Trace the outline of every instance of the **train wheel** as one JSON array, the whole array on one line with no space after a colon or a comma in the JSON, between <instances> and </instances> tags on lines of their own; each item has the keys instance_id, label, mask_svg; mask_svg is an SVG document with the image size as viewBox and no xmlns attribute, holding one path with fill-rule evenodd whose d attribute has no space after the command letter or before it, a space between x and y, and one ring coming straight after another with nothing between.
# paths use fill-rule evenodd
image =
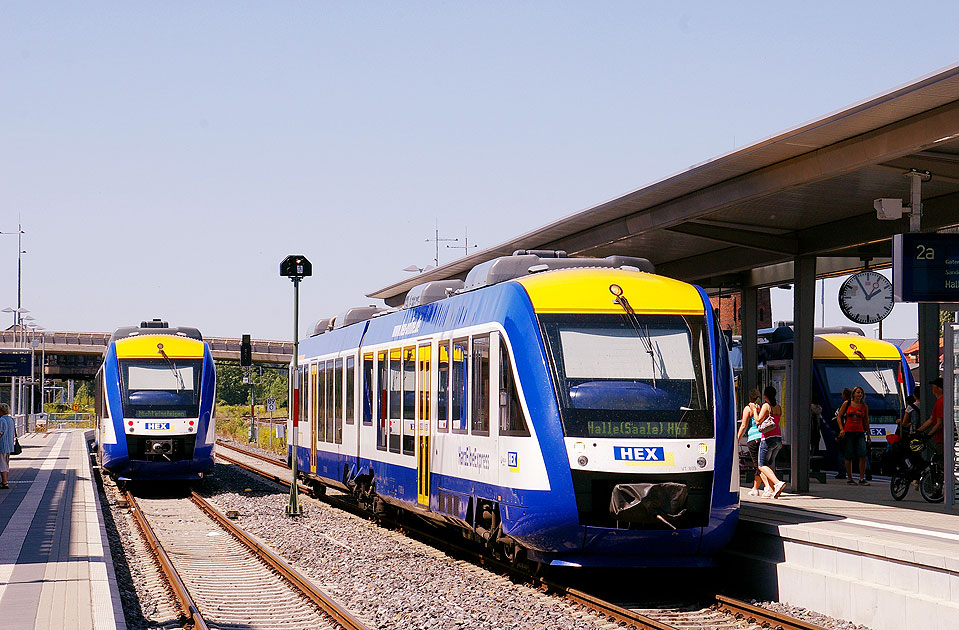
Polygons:
<instances>
[{"instance_id":1,"label":"train wheel","mask_svg":"<svg viewBox=\"0 0 959 630\"><path fill-rule=\"evenodd\" d=\"M909 488L909 480L906 476L899 474L893 474L890 480L890 491L892 496L895 500L900 501L906 496Z\"/></svg>"},{"instance_id":2,"label":"train wheel","mask_svg":"<svg viewBox=\"0 0 959 630\"><path fill-rule=\"evenodd\" d=\"M932 463L924 472L919 482L919 487L920 493L925 500L932 503L938 503L944 501L944 479L941 466Z\"/></svg>"}]
</instances>

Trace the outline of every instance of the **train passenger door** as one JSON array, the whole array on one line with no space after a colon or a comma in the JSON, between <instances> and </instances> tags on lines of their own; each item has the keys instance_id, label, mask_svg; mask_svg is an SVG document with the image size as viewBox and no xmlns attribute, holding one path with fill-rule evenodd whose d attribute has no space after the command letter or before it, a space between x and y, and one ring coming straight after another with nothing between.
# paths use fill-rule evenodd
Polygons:
<instances>
[{"instance_id":1,"label":"train passenger door","mask_svg":"<svg viewBox=\"0 0 959 630\"><path fill-rule=\"evenodd\" d=\"M317 391L318 377L317 364L312 364L309 369L308 401L301 401L306 404L309 413L310 429L310 473L316 473L317 459L317 441L318 437L317 430L318 423L317 404Z\"/></svg>"},{"instance_id":2,"label":"train passenger door","mask_svg":"<svg viewBox=\"0 0 959 630\"><path fill-rule=\"evenodd\" d=\"M417 449L417 500L420 505L428 506L430 497L431 425L431 418L430 414L431 402L430 390L431 386L431 346L427 344L418 346L417 355L417 412L416 427Z\"/></svg>"}]
</instances>

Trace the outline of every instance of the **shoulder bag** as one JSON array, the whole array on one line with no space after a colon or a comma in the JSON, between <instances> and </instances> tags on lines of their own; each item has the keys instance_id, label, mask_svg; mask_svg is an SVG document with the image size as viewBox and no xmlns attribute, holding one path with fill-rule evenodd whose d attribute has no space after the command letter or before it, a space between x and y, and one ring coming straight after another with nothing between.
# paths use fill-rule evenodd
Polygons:
<instances>
[{"instance_id":1,"label":"shoulder bag","mask_svg":"<svg viewBox=\"0 0 959 630\"><path fill-rule=\"evenodd\" d=\"M22 448L19 442L18 438L15 438L14 447L14 451L13 449L12 455L20 455L22 452Z\"/></svg>"}]
</instances>

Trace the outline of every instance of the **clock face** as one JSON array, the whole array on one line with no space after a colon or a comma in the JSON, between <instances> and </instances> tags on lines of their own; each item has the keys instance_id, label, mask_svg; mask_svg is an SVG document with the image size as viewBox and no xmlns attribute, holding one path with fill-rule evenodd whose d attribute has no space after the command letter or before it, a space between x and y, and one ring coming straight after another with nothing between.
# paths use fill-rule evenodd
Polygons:
<instances>
[{"instance_id":1,"label":"clock face","mask_svg":"<svg viewBox=\"0 0 959 630\"><path fill-rule=\"evenodd\" d=\"M893 289L891 283L885 276L873 271L863 271L849 277L841 286L838 295L840 308L847 318L859 324L874 324L888 316L894 305Z\"/></svg>"}]
</instances>

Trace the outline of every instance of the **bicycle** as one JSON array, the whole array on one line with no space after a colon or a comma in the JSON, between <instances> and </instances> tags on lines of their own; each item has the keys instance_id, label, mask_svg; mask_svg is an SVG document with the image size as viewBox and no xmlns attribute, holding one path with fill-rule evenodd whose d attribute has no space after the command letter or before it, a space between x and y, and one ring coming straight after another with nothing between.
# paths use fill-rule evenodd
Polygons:
<instances>
[{"instance_id":1,"label":"bicycle","mask_svg":"<svg viewBox=\"0 0 959 630\"><path fill-rule=\"evenodd\" d=\"M921 496L927 501L933 503L943 502L944 496L944 474L942 462L937 460L930 436L919 436L893 446L892 454L896 459L892 462L893 470L890 479L890 491L893 498L898 501L906 496L911 482L917 481Z\"/></svg>"}]
</instances>

